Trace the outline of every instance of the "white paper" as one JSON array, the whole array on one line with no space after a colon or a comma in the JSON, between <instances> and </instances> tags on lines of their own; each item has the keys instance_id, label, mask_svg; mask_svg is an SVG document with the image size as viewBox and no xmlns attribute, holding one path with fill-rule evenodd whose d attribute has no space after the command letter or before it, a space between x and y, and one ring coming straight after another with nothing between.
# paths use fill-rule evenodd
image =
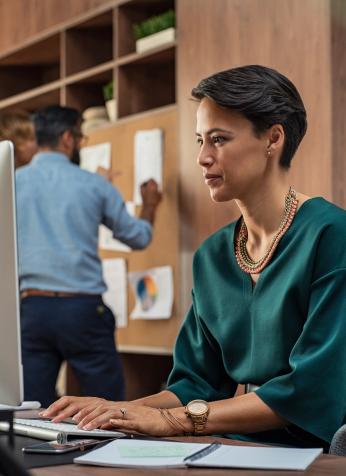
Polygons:
<instances>
[{"instance_id":1,"label":"white paper","mask_svg":"<svg viewBox=\"0 0 346 476\"><path fill-rule=\"evenodd\" d=\"M303 470L322 452L322 448L294 448L272 447L259 447L241 446L221 445L216 451L209 454L188 464L189 465L201 467L227 467L256 469L287 470Z\"/></svg>"},{"instance_id":2,"label":"white paper","mask_svg":"<svg viewBox=\"0 0 346 476\"><path fill-rule=\"evenodd\" d=\"M238 468L282 470L305 470L322 452L321 448L299 448L265 447L222 445L218 446L213 452L208 453L209 445L205 444L178 442L135 440L124 440L112 441L106 445L87 454L74 459L74 463L119 467L181 467L185 466ZM201 451L197 457L185 462L185 457L196 453ZM205 450L206 456L201 450Z\"/></svg>"},{"instance_id":3,"label":"white paper","mask_svg":"<svg viewBox=\"0 0 346 476\"><path fill-rule=\"evenodd\" d=\"M100 448L92 451L87 454L74 459L74 463L122 467L170 467L185 466L182 458L208 446L208 444L194 443L187 443L160 441L130 440L115 440ZM147 452L148 456L140 457L136 455ZM127 455L131 452L135 456ZM164 453L167 456L159 456Z\"/></svg>"},{"instance_id":4,"label":"white paper","mask_svg":"<svg viewBox=\"0 0 346 476\"><path fill-rule=\"evenodd\" d=\"M129 273L129 281L135 296L135 307L130 315L131 319L166 319L172 316L173 296L174 296L173 275L172 268L168 266L149 269L139 272L133 272Z\"/></svg>"},{"instance_id":5,"label":"white paper","mask_svg":"<svg viewBox=\"0 0 346 476\"><path fill-rule=\"evenodd\" d=\"M131 248L127 245L121 242L113 237L113 233L110 229L103 225L99 225L99 248L101 249L115 251L126 252L130 252ZM126 207L129 214L133 216L135 215L135 204L132 202L126 202Z\"/></svg>"},{"instance_id":6,"label":"white paper","mask_svg":"<svg viewBox=\"0 0 346 476\"><path fill-rule=\"evenodd\" d=\"M106 259L102 260L103 272L103 277L108 289L103 295L103 299L105 303L113 312L116 318L117 327L119 328L127 326L127 287L126 264L125 260L122 258L118 258L114 259Z\"/></svg>"},{"instance_id":7,"label":"white paper","mask_svg":"<svg viewBox=\"0 0 346 476\"><path fill-rule=\"evenodd\" d=\"M95 145L81 148L80 153L80 166L81 168L90 172L96 173L98 167L100 166L106 169L111 169L111 143L102 143Z\"/></svg>"},{"instance_id":8,"label":"white paper","mask_svg":"<svg viewBox=\"0 0 346 476\"><path fill-rule=\"evenodd\" d=\"M151 129L153 130L137 131L135 135L134 180L134 201L136 205L142 205L142 200L140 192L140 185L150 179L154 179L158 184L160 189L162 190L162 173L163 151L163 131L160 129Z\"/></svg>"}]
</instances>

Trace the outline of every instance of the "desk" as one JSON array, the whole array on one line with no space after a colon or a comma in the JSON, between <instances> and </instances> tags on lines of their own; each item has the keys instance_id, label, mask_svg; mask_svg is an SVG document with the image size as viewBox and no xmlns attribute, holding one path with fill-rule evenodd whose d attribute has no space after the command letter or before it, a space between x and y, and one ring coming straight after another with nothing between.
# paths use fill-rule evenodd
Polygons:
<instances>
[{"instance_id":1,"label":"desk","mask_svg":"<svg viewBox=\"0 0 346 476\"><path fill-rule=\"evenodd\" d=\"M220 469L210 468L206 469L196 468L149 469L117 468L103 467L80 465L68 465L34 469L30 470L33 476L118 476L203 476L303 476L345 476L346 472L346 458L337 456L322 455L305 471L269 471L259 470L233 469ZM215 438L205 437L182 437L173 439L180 441L206 442L215 441ZM217 438L217 440L225 444L230 444L243 445L247 443L240 442L222 438Z\"/></svg>"},{"instance_id":2,"label":"desk","mask_svg":"<svg viewBox=\"0 0 346 476\"><path fill-rule=\"evenodd\" d=\"M305 472L297 471L271 471L257 470L235 469L218 469L212 468L206 469L196 468L146 469L120 468L102 467L70 464L66 465L36 468L30 469L31 476L129 476L304 476L346 476L346 457L333 456L322 454ZM248 445L249 443L222 438L202 437L178 437L169 439L179 441L188 441L206 443L217 440L224 444L235 445ZM37 415L37 411L16 413L16 416L23 417L33 417Z\"/></svg>"}]
</instances>

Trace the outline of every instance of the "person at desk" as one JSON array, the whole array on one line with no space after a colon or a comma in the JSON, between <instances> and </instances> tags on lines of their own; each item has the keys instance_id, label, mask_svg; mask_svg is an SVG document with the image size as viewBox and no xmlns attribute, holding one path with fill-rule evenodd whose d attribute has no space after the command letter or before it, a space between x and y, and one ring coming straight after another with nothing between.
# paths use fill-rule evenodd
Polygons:
<instances>
[{"instance_id":1,"label":"person at desk","mask_svg":"<svg viewBox=\"0 0 346 476\"><path fill-rule=\"evenodd\" d=\"M15 167L18 168L23 166L29 163L37 150L37 146L35 137L34 126L30 116L27 112L20 110L8 111L0 112L0 140L9 140L13 142L15 159Z\"/></svg>"},{"instance_id":2,"label":"person at desk","mask_svg":"<svg viewBox=\"0 0 346 476\"><path fill-rule=\"evenodd\" d=\"M98 253L98 228L101 223L112 230L114 236L134 249L143 249L150 244L156 210L161 198L156 182L151 180L141 186L143 205L139 219L129 215L119 191L105 178L78 168L79 151L83 137L80 129L81 117L78 111L69 107L51 106L34 114L35 129L39 150L29 165L18 170L16 176L18 227L19 269L21 308L22 352L25 400L39 400L44 407L50 405L56 398L55 386L59 369L63 359L69 363L80 383L82 394L120 400L124 398L124 386L121 362L116 350L114 339L115 320L112 311L102 302L102 294L106 289L102 276L102 268Z\"/></svg>"},{"instance_id":3,"label":"person at desk","mask_svg":"<svg viewBox=\"0 0 346 476\"><path fill-rule=\"evenodd\" d=\"M192 305L181 328L174 350L174 365L165 391L130 402L109 402L95 398L62 397L42 414L56 421L71 415L81 428L111 427L158 436L185 434L224 434L232 438L261 442L299 446L328 446L335 431L346 422L346 242L346 212L320 197L311 198L295 190L290 184L289 166L307 128L305 108L296 87L282 74L265 66L251 65L223 71L204 79L192 91L192 96L199 101L197 113L197 141L201 148L197 159L214 202L235 201L241 213L240 218L219 230L205 241L194 256ZM235 396L238 384L246 384L247 393Z\"/></svg>"}]
</instances>

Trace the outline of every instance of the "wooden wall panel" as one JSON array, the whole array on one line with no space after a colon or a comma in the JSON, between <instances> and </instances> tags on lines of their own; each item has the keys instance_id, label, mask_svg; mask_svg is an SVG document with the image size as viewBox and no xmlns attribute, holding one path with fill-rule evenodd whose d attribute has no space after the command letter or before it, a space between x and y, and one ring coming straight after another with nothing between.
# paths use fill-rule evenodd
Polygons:
<instances>
[{"instance_id":1,"label":"wooden wall panel","mask_svg":"<svg viewBox=\"0 0 346 476\"><path fill-rule=\"evenodd\" d=\"M345 0L331 0L331 65L332 85L331 89L332 93L332 117L333 125L332 129L333 139L332 143L333 187L333 202L345 208L346 208L346 156L345 152L346 142L346 122L345 118L346 104L346 4Z\"/></svg>"},{"instance_id":2,"label":"wooden wall panel","mask_svg":"<svg viewBox=\"0 0 346 476\"><path fill-rule=\"evenodd\" d=\"M111 0L0 0L0 16L1 20L0 37L0 54L3 52L13 48L45 30L71 19L76 16L83 14L91 10L104 4L109 4Z\"/></svg>"},{"instance_id":3,"label":"wooden wall panel","mask_svg":"<svg viewBox=\"0 0 346 476\"><path fill-rule=\"evenodd\" d=\"M187 291L191 286L191 263L192 253L209 234L235 218L237 211L233 203L217 204L211 202L199 168L196 164L197 146L195 142L195 116L197 104L189 100L191 88L202 78L220 70L246 64L261 64L275 68L288 76L296 85L301 93L308 112L308 132L294 160L292 171L292 182L298 190L310 195L324 195L328 200L332 198L331 143L331 97L329 0L293 0L287 1L265 0L180 0L178 4L178 76L180 185L181 215L181 264L183 288L181 298L182 305L186 308L190 299ZM186 22L186 17L194 20Z\"/></svg>"}]
</instances>

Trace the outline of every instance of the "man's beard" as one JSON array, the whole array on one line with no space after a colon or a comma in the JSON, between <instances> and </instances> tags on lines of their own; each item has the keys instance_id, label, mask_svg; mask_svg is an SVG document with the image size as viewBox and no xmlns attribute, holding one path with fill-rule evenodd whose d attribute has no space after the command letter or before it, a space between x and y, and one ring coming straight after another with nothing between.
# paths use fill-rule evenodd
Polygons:
<instances>
[{"instance_id":1,"label":"man's beard","mask_svg":"<svg viewBox=\"0 0 346 476\"><path fill-rule=\"evenodd\" d=\"M78 166L80 165L80 152L78 148L74 148L71 159L70 159L72 163Z\"/></svg>"}]
</instances>

